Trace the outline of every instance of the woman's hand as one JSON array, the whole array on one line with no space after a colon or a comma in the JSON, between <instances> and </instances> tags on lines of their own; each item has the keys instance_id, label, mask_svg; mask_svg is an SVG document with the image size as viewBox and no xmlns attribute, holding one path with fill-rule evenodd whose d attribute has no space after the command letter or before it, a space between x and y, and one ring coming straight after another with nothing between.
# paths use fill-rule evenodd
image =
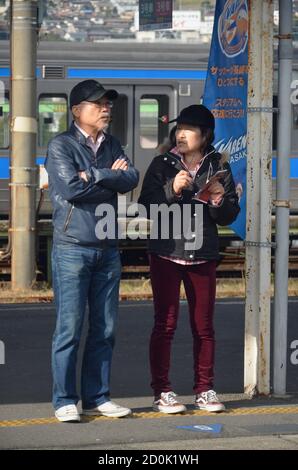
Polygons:
<instances>
[{"instance_id":1,"label":"woman's hand","mask_svg":"<svg viewBox=\"0 0 298 470\"><path fill-rule=\"evenodd\" d=\"M176 176L173 183L173 189L176 195L180 196L183 189L185 189L191 185L193 180L188 172L184 170L181 170Z\"/></svg>"},{"instance_id":2,"label":"woman's hand","mask_svg":"<svg viewBox=\"0 0 298 470\"><path fill-rule=\"evenodd\" d=\"M221 204L225 191L223 186L219 181L215 181L208 189L209 195L209 199L211 203L211 204L217 206Z\"/></svg>"}]
</instances>

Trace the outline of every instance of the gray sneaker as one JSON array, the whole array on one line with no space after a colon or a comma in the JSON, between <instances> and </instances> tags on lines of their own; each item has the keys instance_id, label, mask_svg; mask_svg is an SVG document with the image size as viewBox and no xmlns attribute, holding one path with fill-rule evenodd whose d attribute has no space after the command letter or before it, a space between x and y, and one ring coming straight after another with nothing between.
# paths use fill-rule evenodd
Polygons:
<instances>
[{"instance_id":1,"label":"gray sneaker","mask_svg":"<svg viewBox=\"0 0 298 470\"><path fill-rule=\"evenodd\" d=\"M177 396L173 391L169 391L171 392L162 392L159 396L155 397L155 399L153 403L153 410L169 414L180 413L186 411L186 407L178 401Z\"/></svg>"},{"instance_id":2,"label":"gray sneaker","mask_svg":"<svg viewBox=\"0 0 298 470\"><path fill-rule=\"evenodd\" d=\"M211 412L217 412L224 411L225 407L223 403L221 403L215 391L213 390L209 390L205 392L203 392L200 394L196 395L195 400L195 407L199 409L205 410Z\"/></svg>"}]
</instances>

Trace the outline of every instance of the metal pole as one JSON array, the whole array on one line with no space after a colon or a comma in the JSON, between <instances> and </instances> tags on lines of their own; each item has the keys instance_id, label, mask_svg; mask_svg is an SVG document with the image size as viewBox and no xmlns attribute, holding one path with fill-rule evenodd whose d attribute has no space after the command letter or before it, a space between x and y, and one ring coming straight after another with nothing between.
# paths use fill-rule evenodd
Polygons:
<instances>
[{"instance_id":1,"label":"metal pole","mask_svg":"<svg viewBox=\"0 0 298 470\"><path fill-rule=\"evenodd\" d=\"M250 396L253 396L257 394L258 330L258 307L259 285L259 247L248 244L246 246L246 294L245 317L245 339L244 362L244 392ZM252 243L259 240L259 188L260 172L259 157L260 141L261 137L260 132L260 113L248 113L247 118L247 207L246 230L246 242ZM259 107L260 99L261 46L260 41L261 18L262 4L257 0L251 0L250 4L249 27L248 84L248 92L247 103L248 109Z\"/></svg>"},{"instance_id":2,"label":"metal pole","mask_svg":"<svg viewBox=\"0 0 298 470\"><path fill-rule=\"evenodd\" d=\"M271 225L272 203L272 129L273 83L273 1L262 2L262 62L261 85L261 126L260 130L261 134L260 165L260 240L262 244L260 247L260 273L259 280L260 284L259 299L259 350L258 373L258 389L259 393L267 395L270 393L270 330L271 286Z\"/></svg>"},{"instance_id":3,"label":"metal pole","mask_svg":"<svg viewBox=\"0 0 298 470\"><path fill-rule=\"evenodd\" d=\"M12 289L21 289L30 287L35 279L35 203L36 181L36 164L35 166L37 125L36 118L36 59L37 37L36 25L37 13L37 5L36 0L11 0L12 11L11 20L11 184L11 202L12 260L11 271Z\"/></svg>"},{"instance_id":4,"label":"metal pole","mask_svg":"<svg viewBox=\"0 0 298 470\"><path fill-rule=\"evenodd\" d=\"M288 296L288 269L289 247L289 188L290 166L289 158L291 147L291 132L292 128L291 117L291 104L290 100L292 72L292 0L279 0L279 70L278 93L278 105L279 109L278 120L277 165L277 192L275 228L276 232L275 271L274 325L274 369L273 388L274 394L282 395L286 393L287 338Z\"/></svg>"},{"instance_id":5,"label":"metal pole","mask_svg":"<svg viewBox=\"0 0 298 470\"><path fill-rule=\"evenodd\" d=\"M271 150L273 61L272 47L273 47L272 29L273 11L271 0L250 0L250 10L248 94L248 132L247 155L247 204L246 245L246 296L245 319L245 338L244 391L252 397L260 393L269 394L270 380L269 374L270 366L270 280L271 258Z\"/></svg>"}]
</instances>

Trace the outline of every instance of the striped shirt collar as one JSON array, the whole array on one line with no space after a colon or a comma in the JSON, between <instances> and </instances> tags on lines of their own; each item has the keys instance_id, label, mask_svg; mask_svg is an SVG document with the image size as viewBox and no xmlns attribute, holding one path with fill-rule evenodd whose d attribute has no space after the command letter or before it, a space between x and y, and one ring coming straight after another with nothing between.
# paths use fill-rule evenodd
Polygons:
<instances>
[{"instance_id":1,"label":"striped shirt collar","mask_svg":"<svg viewBox=\"0 0 298 470\"><path fill-rule=\"evenodd\" d=\"M171 149L170 152L174 154L180 158L182 163L188 170L189 172L188 166L184 158L183 154L180 153L177 147L175 147ZM198 170L202 165L207 156L213 152L208 152L197 164L195 168L191 173L197 172Z\"/></svg>"},{"instance_id":2,"label":"striped shirt collar","mask_svg":"<svg viewBox=\"0 0 298 470\"><path fill-rule=\"evenodd\" d=\"M76 127L83 135L86 139L86 143L93 151L95 155L100 146L105 139L105 136L103 132L99 133L97 138L95 142L93 138L91 135L90 135L85 131L74 121L74 124Z\"/></svg>"}]
</instances>

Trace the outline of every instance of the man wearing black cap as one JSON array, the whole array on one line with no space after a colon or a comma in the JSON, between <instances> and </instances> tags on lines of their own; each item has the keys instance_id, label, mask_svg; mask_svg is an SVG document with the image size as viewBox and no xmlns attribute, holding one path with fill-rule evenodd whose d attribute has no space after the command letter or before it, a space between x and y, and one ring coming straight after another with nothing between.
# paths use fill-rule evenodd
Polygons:
<instances>
[{"instance_id":1,"label":"man wearing black cap","mask_svg":"<svg viewBox=\"0 0 298 470\"><path fill-rule=\"evenodd\" d=\"M76 389L76 377L77 355L85 312L87 302L89 310L89 327L84 352L81 375L81 393L83 414L122 417L130 414L131 410L111 401L109 387L112 355L118 306L119 286L121 271L119 252L117 246L117 193L125 193L135 188L138 182L138 172L123 153L121 146L117 139L105 132L110 122L112 104L119 94L114 90L107 90L95 80L86 80L77 84L70 93L70 107L73 117L73 121L69 130L57 136L49 143L46 167L49 177L49 188L53 209L53 223L54 227L52 259L53 285L57 314L57 319L52 348L53 400L56 418L61 422L81 421L77 406L79 399ZM98 230L98 226L103 220L109 231ZM103 208L107 208L108 218L106 213Z\"/></svg>"}]
</instances>

